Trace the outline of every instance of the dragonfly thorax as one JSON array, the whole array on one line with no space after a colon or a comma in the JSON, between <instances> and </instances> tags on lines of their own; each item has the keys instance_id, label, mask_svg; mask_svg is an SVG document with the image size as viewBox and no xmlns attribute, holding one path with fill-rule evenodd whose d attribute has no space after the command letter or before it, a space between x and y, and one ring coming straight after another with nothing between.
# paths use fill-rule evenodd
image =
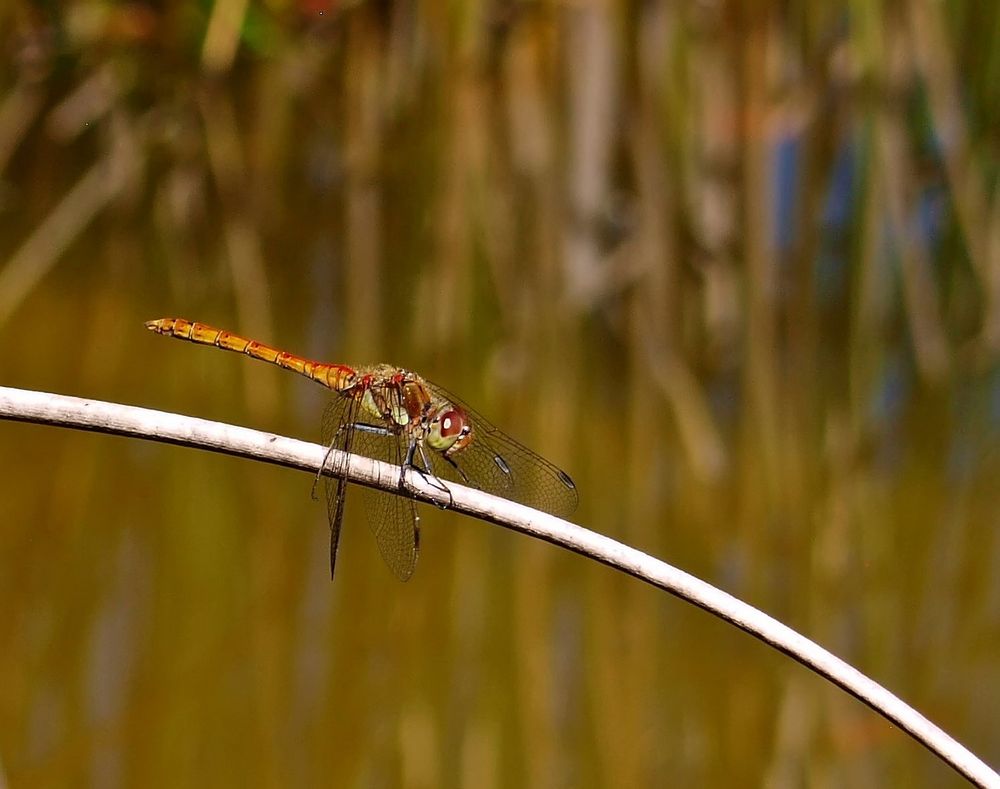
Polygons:
<instances>
[{"instance_id":1,"label":"dragonfly thorax","mask_svg":"<svg viewBox=\"0 0 1000 789\"><path fill-rule=\"evenodd\" d=\"M377 366L364 371L344 394L360 400L360 411L364 419L370 420L395 433L407 433L412 440L424 442L435 451L450 455L463 449L472 439L472 424L465 411L433 391L419 376L406 370L384 366Z\"/></svg>"},{"instance_id":2,"label":"dragonfly thorax","mask_svg":"<svg viewBox=\"0 0 1000 789\"><path fill-rule=\"evenodd\" d=\"M411 432L419 426L423 416L430 407L430 393L417 381L410 379L405 371L390 369L377 368L363 376L344 394L360 400L360 411L362 416L396 433L404 431Z\"/></svg>"}]
</instances>

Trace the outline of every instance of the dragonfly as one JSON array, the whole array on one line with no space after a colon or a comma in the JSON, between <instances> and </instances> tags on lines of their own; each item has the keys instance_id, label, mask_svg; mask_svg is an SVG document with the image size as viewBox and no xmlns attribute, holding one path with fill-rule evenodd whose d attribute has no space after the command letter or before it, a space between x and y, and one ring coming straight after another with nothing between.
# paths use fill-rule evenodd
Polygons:
<instances>
[{"instance_id":1,"label":"dragonfly","mask_svg":"<svg viewBox=\"0 0 1000 789\"><path fill-rule=\"evenodd\" d=\"M400 467L399 490L405 494L404 471L410 469L447 492L440 479L464 484L560 516L567 516L577 507L577 488L568 474L513 439L445 389L408 370L384 363L356 367L310 360L218 328L180 318L165 318L146 322L145 327L158 334L239 353L300 374L335 392L322 416L322 442L328 449L319 474L323 474L330 531L330 578L335 570L347 489L347 454L356 453ZM415 571L419 550L419 515L414 499L364 487L367 518L382 557L397 578L406 582Z\"/></svg>"}]
</instances>

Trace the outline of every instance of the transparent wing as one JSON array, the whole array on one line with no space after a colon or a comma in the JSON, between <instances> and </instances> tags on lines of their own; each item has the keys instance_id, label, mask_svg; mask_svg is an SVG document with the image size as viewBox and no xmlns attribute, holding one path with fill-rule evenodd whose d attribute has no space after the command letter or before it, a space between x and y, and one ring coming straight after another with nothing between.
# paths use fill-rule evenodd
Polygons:
<instances>
[{"instance_id":1,"label":"transparent wing","mask_svg":"<svg viewBox=\"0 0 1000 789\"><path fill-rule=\"evenodd\" d=\"M410 498L385 493L374 489L363 488L366 516L384 560L399 580L407 581L415 570L419 547L419 521L414 500ZM375 424L368 413L361 421L356 398L339 397L326 408L323 420L323 441L325 445L399 466L405 458L406 451L405 438L388 430L385 425ZM344 480L344 469L342 465L334 469L339 475L338 479L326 479L327 502L331 528L331 568L336 559L336 544L342 519L347 484Z\"/></svg>"},{"instance_id":2,"label":"transparent wing","mask_svg":"<svg viewBox=\"0 0 1000 789\"><path fill-rule=\"evenodd\" d=\"M383 559L400 581L407 581L415 570L419 549L419 518L414 500L406 495L395 495L371 488L364 488L366 515ZM406 453L405 439L380 427L359 424L355 429L355 453L399 466L404 462ZM400 486L399 475L392 481Z\"/></svg>"},{"instance_id":3,"label":"transparent wing","mask_svg":"<svg viewBox=\"0 0 1000 789\"><path fill-rule=\"evenodd\" d=\"M339 544L339 537L343 519L347 485L343 460L335 460L327 457L325 466L333 472L333 477L325 475L323 479L330 532L330 571L332 580L334 574ZM357 406L357 400L336 396L325 408L322 419L321 442L330 450L335 449L347 453L352 451L353 431L346 428L353 423L353 413Z\"/></svg>"},{"instance_id":4,"label":"transparent wing","mask_svg":"<svg viewBox=\"0 0 1000 789\"><path fill-rule=\"evenodd\" d=\"M436 384L429 384L436 394L463 409L472 423L473 439L467 447L451 457L457 469L436 453L429 451L436 475L465 484L471 484L487 492L560 516L571 515L578 503L577 488L569 475L506 434L461 400Z\"/></svg>"}]
</instances>

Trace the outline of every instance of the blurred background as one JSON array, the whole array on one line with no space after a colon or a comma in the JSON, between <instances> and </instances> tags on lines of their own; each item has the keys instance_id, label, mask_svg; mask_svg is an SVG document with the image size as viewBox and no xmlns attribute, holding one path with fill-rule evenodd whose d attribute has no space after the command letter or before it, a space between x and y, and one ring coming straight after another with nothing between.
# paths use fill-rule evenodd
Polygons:
<instances>
[{"instance_id":1,"label":"blurred background","mask_svg":"<svg viewBox=\"0 0 1000 789\"><path fill-rule=\"evenodd\" d=\"M988 761L1000 764L1000 93L1000 5L969 0L862 2L332 2L328 0L203 0L189 3L9 0L0 7L0 384L154 407L316 440L327 390L268 365L150 335L142 321L170 315L202 320L319 360L400 363L455 391L520 440L574 475L581 494L578 522L663 558L774 614L888 686ZM693 607L581 558L467 518L425 509L421 560L413 580L400 585L381 562L356 493L350 498L336 581L328 580L325 510L310 498L311 475L174 447L5 421L0 426L0 787L124 786L591 787L614 786L962 786L958 777L905 735L807 670Z\"/></svg>"}]
</instances>

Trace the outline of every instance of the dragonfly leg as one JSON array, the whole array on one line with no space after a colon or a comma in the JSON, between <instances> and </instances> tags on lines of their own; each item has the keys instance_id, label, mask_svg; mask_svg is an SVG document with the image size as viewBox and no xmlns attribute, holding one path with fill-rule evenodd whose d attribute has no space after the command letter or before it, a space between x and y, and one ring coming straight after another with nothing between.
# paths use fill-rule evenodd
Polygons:
<instances>
[{"instance_id":1,"label":"dragonfly leg","mask_svg":"<svg viewBox=\"0 0 1000 789\"><path fill-rule=\"evenodd\" d=\"M389 431L383 428L363 423L346 423L339 426L328 446L323 458L322 464L318 470L312 486L311 495L314 500L317 499L316 492L317 486L325 471L331 454L338 444L338 440L345 431L350 428L358 429L364 431L388 435Z\"/></svg>"},{"instance_id":2,"label":"dragonfly leg","mask_svg":"<svg viewBox=\"0 0 1000 789\"><path fill-rule=\"evenodd\" d=\"M443 509L447 509L454 504L451 492L447 487L431 470L431 466L425 453L423 445L419 442L413 441L408 448L407 455L403 465L403 469L409 468L415 471L427 484L444 493L448 496L448 503L436 505ZM419 451L420 456L423 467L414 462L414 455ZM400 482L403 484L405 479L405 472Z\"/></svg>"},{"instance_id":3,"label":"dragonfly leg","mask_svg":"<svg viewBox=\"0 0 1000 789\"><path fill-rule=\"evenodd\" d=\"M451 465L467 486L472 487L479 488L479 486L467 476L463 469L451 458L446 455L443 455L445 461Z\"/></svg>"},{"instance_id":4,"label":"dragonfly leg","mask_svg":"<svg viewBox=\"0 0 1000 789\"><path fill-rule=\"evenodd\" d=\"M327 468L328 461L336 444L337 437L341 431L339 429L330 444L327 448L320 467L318 470L313 483L311 491L311 497L313 500L317 500L316 489L319 482L323 475L323 473Z\"/></svg>"}]
</instances>

